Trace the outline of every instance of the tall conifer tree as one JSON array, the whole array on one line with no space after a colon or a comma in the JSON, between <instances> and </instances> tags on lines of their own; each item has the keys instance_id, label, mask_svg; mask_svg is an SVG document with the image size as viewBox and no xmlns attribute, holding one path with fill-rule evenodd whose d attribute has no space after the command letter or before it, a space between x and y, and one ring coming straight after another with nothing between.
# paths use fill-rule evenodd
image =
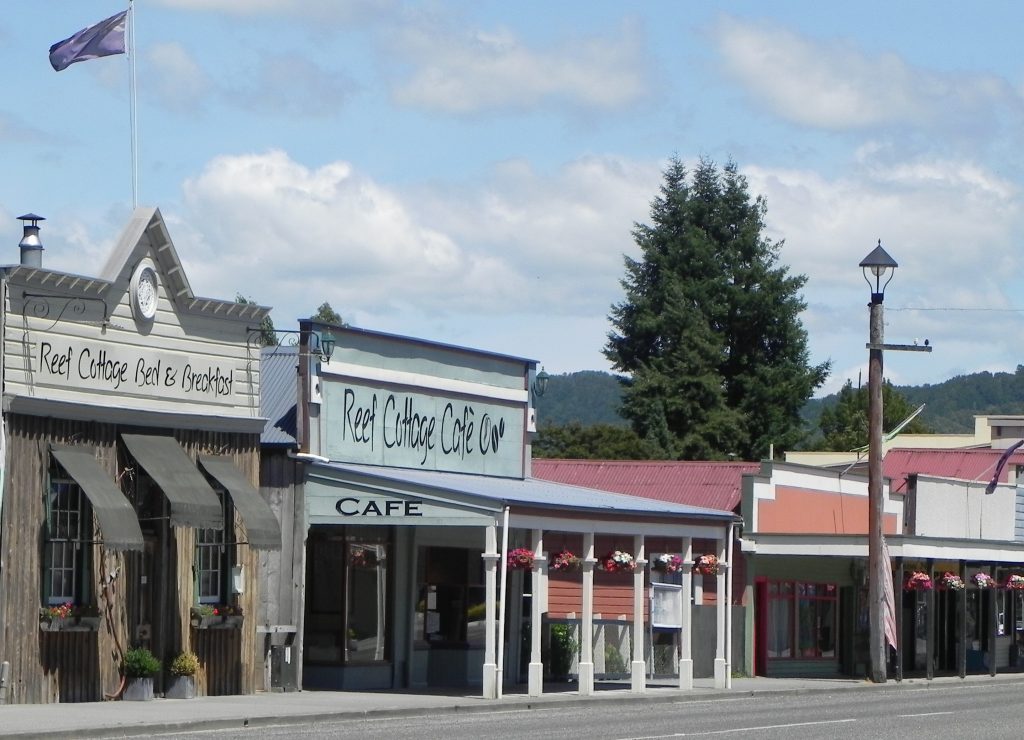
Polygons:
<instances>
[{"instance_id":1,"label":"tall conifer tree","mask_svg":"<svg viewBox=\"0 0 1024 740\"><path fill-rule=\"evenodd\" d=\"M612 325L604 352L617 370L627 374L622 411L638 434L659 446L665 457L677 459L758 458L766 456L772 443L778 450L791 449L802 437L800 409L827 377L830 363L810 366L806 333L798 316L806 307L799 293L807 277L789 274L788 268L777 263L782 243L768 241L763 235L766 205L762 197L751 198L746 180L731 160L722 168L703 158L690 174L678 158L670 160L659 195L652 203L650 224L637 224L632 235L641 251L640 260L625 257L624 300L611 307Z\"/></svg>"}]
</instances>

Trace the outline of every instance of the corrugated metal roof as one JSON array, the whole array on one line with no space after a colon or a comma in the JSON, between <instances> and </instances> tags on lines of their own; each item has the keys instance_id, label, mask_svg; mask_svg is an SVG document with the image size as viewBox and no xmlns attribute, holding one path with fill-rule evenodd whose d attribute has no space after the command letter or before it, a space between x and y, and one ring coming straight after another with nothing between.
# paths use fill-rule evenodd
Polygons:
<instances>
[{"instance_id":1,"label":"corrugated metal roof","mask_svg":"<svg viewBox=\"0 0 1024 740\"><path fill-rule=\"evenodd\" d=\"M891 449L885 456L883 463L883 475L892 479L892 491L905 491L907 476L913 473L961 480L989 482L994 474L998 460L1006 451L1002 449L976 448L972 449ZM999 482L1008 482L1015 465L1024 465L1024 451L1013 452L999 476Z\"/></svg>"},{"instance_id":2,"label":"corrugated metal roof","mask_svg":"<svg viewBox=\"0 0 1024 740\"><path fill-rule=\"evenodd\" d=\"M268 419L261 436L261 445L278 445L293 446L297 445L296 413L298 400L296 378L297 374L298 346L276 346L263 348L261 352L260 383L260 397L261 415Z\"/></svg>"},{"instance_id":3,"label":"corrugated metal roof","mask_svg":"<svg viewBox=\"0 0 1024 740\"><path fill-rule=\"evenodd\" d=\"M635 496L723 511L735 511L740 503L742 492L742 475L759 472L762 466L758 463L744 462L663 461L622 461L533 459L532 472L535 477L567 484L600 489Z\"/></svg>"},{"instance_id":4,"label":"corrugated metal roof","mask_svg":"<svg viewBox=\"0 0 1024 740\"><path fill-rule=\"evenodd\" d=\"M715 520L719 522L734 520L732 512L668 502L534 478L516 479L433 471L379 467L332 462L315 465L401 483L419 485L488 499L510 506L518 504L532 507L566 509L601 514L611 513Z\"/></svg>"}]
</instances>

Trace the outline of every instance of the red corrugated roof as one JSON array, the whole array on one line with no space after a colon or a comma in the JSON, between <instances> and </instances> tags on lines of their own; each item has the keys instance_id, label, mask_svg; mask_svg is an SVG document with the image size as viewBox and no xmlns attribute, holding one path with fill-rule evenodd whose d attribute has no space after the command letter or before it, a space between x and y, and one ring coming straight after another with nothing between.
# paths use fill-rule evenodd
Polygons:
<instances>
[{"instance_id":1,"label":"red corrugated roof","mask_svg":"<svg viewBox=\"0 0 1024 740\"><path fill-rule=\"evenodd\" d=\"M532 459L532 475L538 479L725 511L735 511L740 504L742 475L758 472L762 466L758 463L738 462L670 461L615 461L548 459Z\"/></svg>"},{"instance_id":2,"label":"red corrugated roof","mask_svg":"<svg viewBox=\"0 0 1024 740\"><path fill-rule=\"evenodd\" d=\"M994 474L999 459L1006 450L987 448L971 449L891 449L883 459L883 475L892 479L892 491L906 491L906 478L912 473L988 483ZM999 482L1008 482L1015 465L1024 465L1024 452L1018 450L1010 456L999 477Z\"/></svg>"}]
</instances>

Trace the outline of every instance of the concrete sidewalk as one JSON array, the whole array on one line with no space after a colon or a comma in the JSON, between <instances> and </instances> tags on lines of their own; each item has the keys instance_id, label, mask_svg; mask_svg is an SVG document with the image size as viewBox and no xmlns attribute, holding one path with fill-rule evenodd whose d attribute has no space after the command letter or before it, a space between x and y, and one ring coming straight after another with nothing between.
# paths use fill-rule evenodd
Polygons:
<instances>
[{"instance_id":1,"label":"concrete sidewalk","mask_svg":"<svg viewBox=\"0 0 1024 740\"><path fill-rule=\"evenodd\" d=\"M598 698L602 702L685 702L735 698L743 695L918 688L962 682L960 678L938 678L931 682L917 679L877 686L862 680L838 679L735 678L731 690L714 690L711 679L697 680L695 690L683 692L666 683L649 687L646 694L632 694L626 684L600 684L594 696L582 697L566 685L554 686L543 697L529 697L522 693L506 693L502 700L489 700L463 693L359 692L312 691L201 698L190 700L155 699L149 702L102 702L98 703L0 706L0 737L30 738L138 736L156 733L206 729L212 730L356 718L487 711L500 707L504 710L587 702ZM1024 681L1020 673L1001 676L969 676L965 681Z\"/></svg>"}]
</instances>

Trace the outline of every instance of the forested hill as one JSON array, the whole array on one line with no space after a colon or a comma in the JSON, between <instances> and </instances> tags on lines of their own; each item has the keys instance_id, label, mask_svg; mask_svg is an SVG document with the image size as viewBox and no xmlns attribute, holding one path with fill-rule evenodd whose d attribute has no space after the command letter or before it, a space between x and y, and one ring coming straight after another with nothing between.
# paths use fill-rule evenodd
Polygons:
<instances>
[{"instance_id":1,"label":"forested hill","mask_svg":"<svg viewBox=\"0 0 1024 740\"><path fill-rule=\"evenodd\" d=\"M939 384L916 386L894 386L914 408L923 403L926 407L920 418L924 424L937 433L970 433L974 427L973 416L980 414L1024 414L1024 366L1019 366L1014 373L993 373L987 372L958 376ZM622 396L618 378L611 373L596 371L582 371L573 373L551 376L545 395L537 400L538 419L542 425L553 424L563 425L575 421L583 425L604 424L627 426L627 422L616 413ZM803 414L810 429L816 428L822 409L835 404L836 394L818 399L813 399L805 406Z\"/></svg>"}]
</instances>

